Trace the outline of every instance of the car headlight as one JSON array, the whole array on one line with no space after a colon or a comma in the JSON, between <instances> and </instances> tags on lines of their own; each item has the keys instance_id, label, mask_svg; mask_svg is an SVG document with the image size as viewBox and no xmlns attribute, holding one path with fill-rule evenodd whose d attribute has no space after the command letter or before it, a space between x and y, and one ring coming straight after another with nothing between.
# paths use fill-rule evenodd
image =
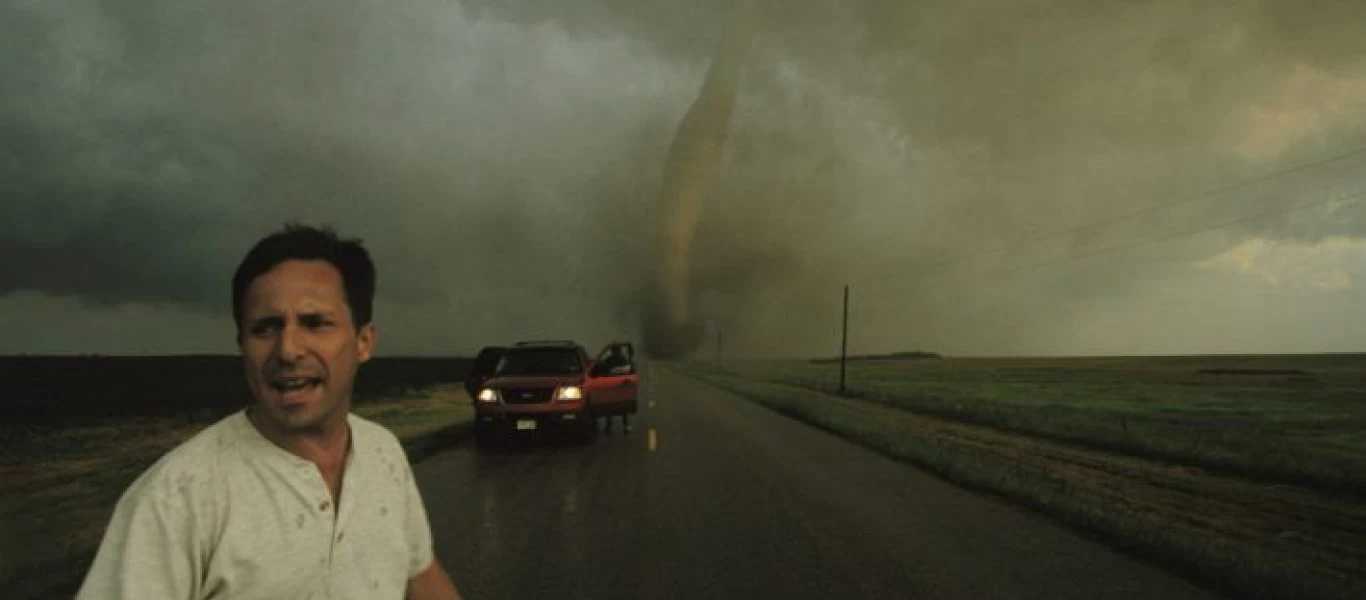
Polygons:
<instances>
[{"instance_id":1,"label":"car headlight","mask_svg":"<svg viewBox=\"0 0 1366 600\"><path fill-rule=\"evenodd\" d=\"M583 392L582 388L575 386L560 387L556 394L556 400L581 400L583 397Z\"/></svg>"},{"instance_id":2,"label":"car headlight","mask_svg":"<svg viewBox=\"0 0 1366 600\"><path fill-rule=\"evenodd\" d=\"M492 403L498 401L498 393L493 389L489 388L485 388L478 393L477 398L478 401Z\"/></svg>"}]
</instances>

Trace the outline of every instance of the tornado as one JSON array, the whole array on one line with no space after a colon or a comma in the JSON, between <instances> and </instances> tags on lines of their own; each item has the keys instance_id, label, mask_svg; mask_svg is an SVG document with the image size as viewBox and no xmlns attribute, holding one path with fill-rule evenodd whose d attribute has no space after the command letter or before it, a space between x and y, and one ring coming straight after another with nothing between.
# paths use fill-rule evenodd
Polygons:
<instances>
[{"instance_id":1,"label":"tornado","mask_svg":"<svg viewBox=\"0 0 1366 600\"><path fill-rule=\"evenodd\" d=\"M755 20L748 4L740 2L729 34L718 46L699 93L677 128L666 159L657 207L657 242L654 274L645 315L644 336L646 350L654 357L679 359L697 349L705 331L705 323L691 307L694 291L690 284L692 246L706 200L716 180L726 141L742 73L743 62L753 36Z\"/></svg>"}]
</instances>

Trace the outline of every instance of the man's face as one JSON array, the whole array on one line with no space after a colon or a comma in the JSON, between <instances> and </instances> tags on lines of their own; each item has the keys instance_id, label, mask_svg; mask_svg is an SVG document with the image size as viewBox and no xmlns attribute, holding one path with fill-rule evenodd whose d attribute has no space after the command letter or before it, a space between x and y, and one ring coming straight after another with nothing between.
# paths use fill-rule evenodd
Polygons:
<instances>
[{"instance_id":1,"label":"man's face","mask_svg":"<svg viewBox=\"0 0 1366 600\"><path fill-rule=\"evenodd\" d=\"M340 272L329 263L321 260L286 260L252 281L246 290L242 310L242 330L239 335L247 382L256 400L257 416L282 432L298 433L316 431L326 422L343 420L349 410L354 381L359 365L369 359L375 336L373 324L367 324L357 331L353 324Z\"/></svg>"}]
</instances>

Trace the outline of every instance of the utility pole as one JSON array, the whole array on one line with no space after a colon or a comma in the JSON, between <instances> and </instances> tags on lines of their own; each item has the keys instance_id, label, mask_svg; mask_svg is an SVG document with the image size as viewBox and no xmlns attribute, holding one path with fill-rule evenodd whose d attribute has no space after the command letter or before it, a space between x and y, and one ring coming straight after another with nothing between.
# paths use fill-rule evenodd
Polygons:
<instances>
[{"instance_id":1,"label":"utility pole","mask_svg":"<svg viewBox=\"0 0 1366 600\"><path fill-rule=\"evenodd\" d=\"M846 392L845 384L847 353L848 323L849 287L847 283L844 287L843 319L840 361L840 371L838 392L841 396Z\"/></svg>"}]
</instances>

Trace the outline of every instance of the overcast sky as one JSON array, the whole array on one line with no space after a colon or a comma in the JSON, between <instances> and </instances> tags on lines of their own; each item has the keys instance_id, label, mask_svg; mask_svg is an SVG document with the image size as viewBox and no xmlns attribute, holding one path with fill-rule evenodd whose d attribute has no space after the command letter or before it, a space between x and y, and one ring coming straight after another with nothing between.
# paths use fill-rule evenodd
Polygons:
<instances>
[{"instance_id":1,"label":"overcast sky","mask_svg":"<svg viewBox=\"0 0 1366 600\"><path fill-rule=\"evenodd\" d=\"M1366 351L1366 2L1304 1L925 1L759 1L760 26L749 53L721 173L703 214L693 260L698 313L723 332L728 353L773 356L829 354L838 350L841 286L852 284L850 351L930 350L959 355ZM663 163L676 125L696 95L716 42L725 34L732 3L650 0L542 1L210 0L0 1L0 353L233 353L229 281L237 262L254 241L291 219L327 224L367 242L380 272L376 314L381 354L452 355L524 337L573 337L591 346L637 334Z\"/></svg>"}]
</instances>

